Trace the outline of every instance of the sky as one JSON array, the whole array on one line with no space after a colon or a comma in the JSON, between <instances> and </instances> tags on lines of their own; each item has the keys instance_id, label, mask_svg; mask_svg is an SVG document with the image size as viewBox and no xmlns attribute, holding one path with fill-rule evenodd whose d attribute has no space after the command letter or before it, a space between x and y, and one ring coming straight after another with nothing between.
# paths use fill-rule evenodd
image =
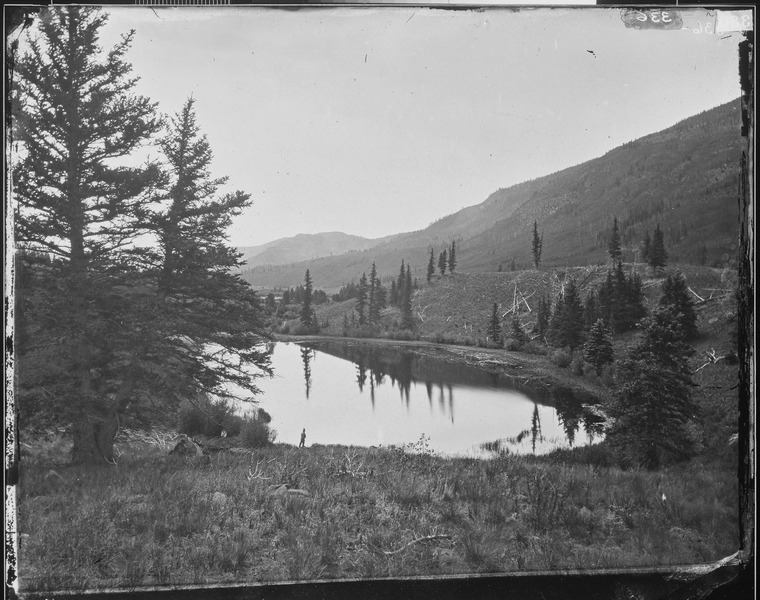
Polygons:
<instances>
[{"instance_id":1,"label":"sky","mask_svg":"<svg viewBox=\"0 0 760 600\"><path fill-rule=\"evenodd\" d=\"M715 16L702 9L682 10L684 29L673 31L642 31L625 27L619 8L549 8L448 11L418 7L354 8L123 8L109 8L110 19L100 38L104 48L110 48L126 30L135 29L135 39L127 57L140 79L136 90L157 102L162 113L175 114L191 94L196 102L197 120L214 150L213 176L229 176L229 189L250 192L254 204L236 219L230 230L231 244L247 247L302 233L337 231L373 238L423 228L440 217L485 200L491 192L598 157L615 147L738 97L738 33L714 34Z\"/></svg>"}]
</instances>

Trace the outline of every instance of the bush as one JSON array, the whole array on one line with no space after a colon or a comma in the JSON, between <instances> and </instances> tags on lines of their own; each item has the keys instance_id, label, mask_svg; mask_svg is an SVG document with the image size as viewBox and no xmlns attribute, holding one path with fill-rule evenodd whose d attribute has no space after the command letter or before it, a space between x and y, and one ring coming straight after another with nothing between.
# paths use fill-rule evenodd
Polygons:
<instances>
[{"instance_id":1,"label":"bush","mask_svg":"<svg viewBox=\"0 0 760 600\"><path fill-rule=\"evenodd\" d=\"M547 355L547 349L544 345L539 342L535 341L531 341L523 346L523 352L530 354L543 355Z\"/></svg>"},{"instance_id":2,"label":"bush","mask_svg":"<svg viewBox=\"0 0 760 600\"><path fill-rule=\"evenodd\" d=\"M523 344L517 340L513 338L508 338L504 340L504 348L509 351L514 351L518 352L523 350Z\"/></svg>"},{"instance_id":3,"label":"bush","mask_svg":"<svg viewBox=\"0 0 760 600\"><path fill-rule=\"evenodd\" d=\"M571 363L572 359L572 355L568 348L560 348L555 350L550 353L550 360L556 365L562 368L568 367Z\"/></svg>"},{"instance_id":4,"label":"bush","mask_svg":"<svg viewBox=\"0 0 760 600\"><path fill-rule=\"evenodd\" d=\"M205 396L192 401L185 401L180 407L178 416L179 420L178 427L179 432L189 435L196 435L201 434L211 437L221 436L222 431L226 431L229 435L234 435L239 432L243 424L243 420L234 414L235 409L224 399L213 400Z\"/></svg>"},{"instance_id":5,"label":"bush","mask_svg":"<svg viewBox=\"0 0 760 600\"><path fill-rule=\"evenodd\" d=\"M247 448L260 448L265 447L273 443L276 437L276 432L269 427L269 422L272 418L264 411L260 408L257 416L249 416L244 419L241 431L239 435L241 444ZM262 412L268 419L262 417Z\"/></svg>"}]
</instances>

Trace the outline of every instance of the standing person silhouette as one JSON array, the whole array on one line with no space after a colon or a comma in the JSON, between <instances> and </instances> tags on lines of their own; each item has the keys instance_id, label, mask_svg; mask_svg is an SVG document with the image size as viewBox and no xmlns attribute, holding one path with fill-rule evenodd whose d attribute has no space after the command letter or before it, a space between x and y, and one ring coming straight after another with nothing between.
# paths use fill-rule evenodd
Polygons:
<instances>
[{"instance_id":1,"label":"standing person silhouette","mask_svg":"<svg viewBox=\"0 0 760 600\"><path fill-rule=\"evenodd\" d=\"M306 433L305 428L304 428L301 434L300 439L299 448L304 447L305 447Z\"/></svg>"}]
</instances>

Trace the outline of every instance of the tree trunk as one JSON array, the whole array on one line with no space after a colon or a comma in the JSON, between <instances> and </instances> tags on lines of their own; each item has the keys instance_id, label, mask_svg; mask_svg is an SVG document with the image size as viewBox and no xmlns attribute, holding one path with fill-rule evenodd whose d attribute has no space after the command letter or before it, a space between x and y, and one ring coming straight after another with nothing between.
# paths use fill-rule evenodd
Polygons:
<instances>
[{"instance_id":1,"label":"tree trunk","mask_svg":"<svg viewBox=\"0 0 760 600\"><path fill-rule=\"evenodd\" d=\"M73 426L73 437L72 462L79 463L101 464L105 462L113 464L113 445L118 430L119 422L117 414L114 410L110 408L98 413L83 414Z\"/></svg>"}]
</instances>

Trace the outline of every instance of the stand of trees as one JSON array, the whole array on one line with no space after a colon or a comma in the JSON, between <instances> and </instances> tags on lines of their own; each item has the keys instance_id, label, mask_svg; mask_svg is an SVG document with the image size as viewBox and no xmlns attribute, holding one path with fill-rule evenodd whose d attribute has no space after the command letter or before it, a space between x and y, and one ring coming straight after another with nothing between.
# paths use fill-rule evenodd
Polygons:
<instances>
[{"instance_id":1,"label":"stand of trees","mask_svg":"<svg viewBox=\"0 0 760 600\"><path fill-rule=\"evenodd\" d=\"M16 64L17 85L12 96L13 133L20 150L12 168L17 244L28 251L18 253L17 306L17 403L25 424L71 423L74 441L73 460L81 462L113 462L113 443L120 419L134 408L151 402L171 411L184 399L231 396L230 388L246 390L250 399L257 391L254 372L269 373L269 355L259 344L263 315L253 290L230 270L241 265L240 256L227 243L226 231L232 218L251 203L248 193L219 193L226 180L208 176L212 154L208 141L199 131L191 98L173 118L161 119L151 101L134 93L135 80L124 57L134 35L131 31L107 54L98 49L98 35L108 18L96 8L72 6L43 11L29 50ZM138 167L128 166L132 153L157 137L162 159ZM51 258L40 262L40 252Z\"/></svg>"}]
</instances>

